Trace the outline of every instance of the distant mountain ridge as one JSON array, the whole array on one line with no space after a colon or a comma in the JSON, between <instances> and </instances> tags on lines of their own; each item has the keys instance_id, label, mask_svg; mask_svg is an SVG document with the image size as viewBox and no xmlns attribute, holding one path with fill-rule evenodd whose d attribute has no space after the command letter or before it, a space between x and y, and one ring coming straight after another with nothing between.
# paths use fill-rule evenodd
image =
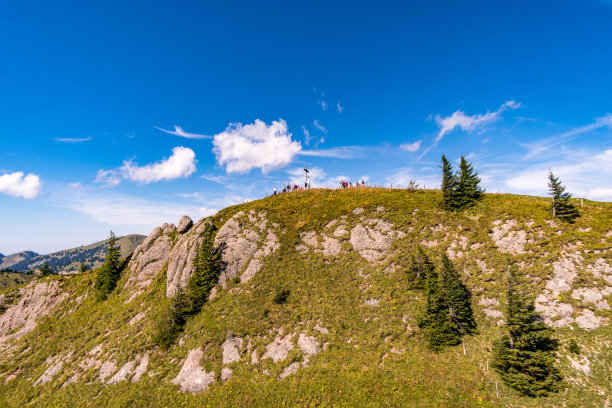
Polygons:
<instances>
[{"instance_id":1,"label":"distant mountain ridge","mask_svg":"<svg viewBox=\"0 0 612 408\"><path fill-rule=\"evenodd\" d=\"M106 253L106 246L107 240L103 240L87 245L55 252L48 254L41 254L31 251L24 251L5 256L0 254L0 270L10 269L16 271L23 271L39 269L46 261L53 271L61 272L65 272L78 270L81 263L85 263L88 268L94 268L99 266L103 263ZM121 250L121 258L132 254L136 247L141 244L146 237L145 235L132 234L117 238L117 242Z\"/></svg>"}]
</instances>

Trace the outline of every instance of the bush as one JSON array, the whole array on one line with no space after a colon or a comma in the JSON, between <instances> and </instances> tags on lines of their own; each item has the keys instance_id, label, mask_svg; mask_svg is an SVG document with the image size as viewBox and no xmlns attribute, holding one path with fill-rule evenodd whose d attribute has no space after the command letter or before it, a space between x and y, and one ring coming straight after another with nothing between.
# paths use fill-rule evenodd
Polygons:
<instances>
[{"instance_id":1,"label":"bush","mask_svg":"<svg viewBox=\"0 0 612 408\"><path fill-rule=\"evenodd\" d=\"M580 354L581 350L575 339L571 339L569 342L568 347L568 349L571 353L576 354Z\"/></svg>"},{"instance_id":2,"label":"bush","mask_svg":"<svg viewBox=\"0 0 612 408\"><path fill-rule=\"evenodd\" d=\"M276 293L276 294L273 299L273 302L280 305L286 303L287 300L290 294L290 290L283 289Z\"/></svg>"}]
</instances>

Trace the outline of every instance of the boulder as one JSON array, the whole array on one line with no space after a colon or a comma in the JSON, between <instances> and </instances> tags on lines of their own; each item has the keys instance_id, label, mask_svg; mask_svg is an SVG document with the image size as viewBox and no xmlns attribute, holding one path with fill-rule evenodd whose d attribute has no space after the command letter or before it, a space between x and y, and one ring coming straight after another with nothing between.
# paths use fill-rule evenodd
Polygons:
<instances>
[{"instance_id":1,"label":"boulder","mask_svg":"<svg viewBox=\"0 0 612 408\"><path fill-rule=\"evenodd\" d=\"M177 230L179 234L182 234L186 232L190 229L193 224L193 222L190 217L186 216L185 214L180 220L178 224Z\"/></svg>"}]
</instances>

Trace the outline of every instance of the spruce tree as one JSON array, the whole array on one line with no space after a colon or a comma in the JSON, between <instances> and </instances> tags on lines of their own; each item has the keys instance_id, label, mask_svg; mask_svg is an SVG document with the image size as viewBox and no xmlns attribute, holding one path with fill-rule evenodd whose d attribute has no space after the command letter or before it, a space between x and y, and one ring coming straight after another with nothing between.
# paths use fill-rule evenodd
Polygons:
<instances>
[{"instance_id":1,"label":"spruce tree","mask_svg":"<svg viewBox=\"0 0 612 408\"><path fill-rule=\"evenodd\" d=\"M117 240L115 234L111 230L107 243L107 252L104 264L100 268L99 267L94 285L98 292L98 299L102 300L106 299L107 295L114 290L120 277L121 270L120 259L120 249L117 245Z\"/></svg>"},{"instance_id":2,"label":"spruce tree","mask_svg":"<svg viewBox=\"0 0 612 408\"><path fill-rule=\"evenodd\" d=\"M534 302L521 291L516 274L516 269L512 268L509 274L507 286L507 293L506 322L504 326L506 334L494 344L492 365L506 384L520 393L529 396L543 396L559 390L561 378L560 372L555 365L555 357L554 352L558 346L557 341L552 338L552 329L544 324L535 311Z\"/></svg>"},{"instance_id":3,"label":"spruce tree","mask_svg":"<svg viewBox=\"0 0 612 408\"><path fill-rule=\"evenodd\" d=\"M460 164L460 170L458 180L458 192L461 202L461 207L466 207L472 205L482 197L483 191L479 186L480 180L477 173L474 170L472 164L467 161L462 154Z\"/></svg>"},{"instance_id":4,"label":"spruce tree","mask_svg":"<svg viewBox=\"0 0 612 408\"><path fill-rule=\"evenodd\" d=\"M212 288L217 284L221 269L221 254L219 248L214 248L214 234L215 228L212 224L204 231L202 241L198 246L196 250L196 255L194 259L194 271L188 282L187 287L188 295L192 305L192 313L198 313L202 306L207 300Z\"/></svg>"},{"instance_id":5,"label":"spruce tree","mask_svg":"<svg viewBox=\"0 0 612 408\"><path fill-rule=\"evenodd\" d=\"M445 253L442 253L442 262L441 285L445 305L448 310L448 314L450 321L454 328L461 337L465 335L474 333L476 329L476 322L474 318L471 303L471 294L467 288L462 282L456 269L451 261Z\"/></svg>"},{"instance_id":6,"label":"spruce tree","mask_svg":"<svg viewBox=\"0 0 612 408\"><path fill-rule=\"evenodd\" d=\"M571 202L572 195L564 190L565 189L558 177L555 177L551 170L549 171L548 180L549 178L548 185L550 194L552 197L551 209L553 216L567 222L573 222L575 218L579 217L580 215L578 210Z\"/></svg>"},{"instance_id":7,"label":"spruce tree","mask_svg":"<svg viewBox=\"0 0 612 408\"><path fill-rule=\"evenodd\" d=\"M87 265L86 267L85 263L81 263L79 268L79 272L81 272L82 273L87 271Z\"/></svg>"},{"instance_id":8,"label":"spruce tree","mask_svg":"<svg viewBox=\"0 0 612 408\"><path fill-rule=\"evenodd\" d=\"M461 207L461 201L458 189L459 185L459 182L456 175L453 171L452 165L444 155L442 155L442 181L441 186L443 199L442 203L442 207L447 210L455 210Z\"/></svg>"}]
</instances>

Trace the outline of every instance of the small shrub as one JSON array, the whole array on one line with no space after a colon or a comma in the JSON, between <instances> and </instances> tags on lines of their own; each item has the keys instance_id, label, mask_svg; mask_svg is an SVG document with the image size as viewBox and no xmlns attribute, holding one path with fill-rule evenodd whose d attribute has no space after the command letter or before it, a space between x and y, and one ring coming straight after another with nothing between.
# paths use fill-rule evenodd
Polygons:
<instances>
[{"instance_id":1,"label":"small shrub","mask_svg":"<svg viewBox=\"0 0 612 408\"><path fill-rule=\"evenodd\" d=\"M233 278L232 277L231 282L232 284L236 285L240 284L241 280L239 276L237 276Z\"/></svg>"},{"instance_id":2,"label":"small shrub","mask_svg":"<svg viewBox=\"0 0 612 408\"><path fill-rule=\"evenodd\" d=\"M276 294L273 299L274 304L285 304L290 294L290 290L283 289L276 293Z\"/></svg>"},{"instance_id":3,"label":"small shrub","mask_svg":"<svg viewBox=\"0 0 612 408\"><path fill-rule=\"evenodd\" d=\"M579 345L578 344L575 339L571 339L569 342L568 347L568 349L571 353L576 354L580 354L581 350Z\"/></svg>"}]
</instances>

